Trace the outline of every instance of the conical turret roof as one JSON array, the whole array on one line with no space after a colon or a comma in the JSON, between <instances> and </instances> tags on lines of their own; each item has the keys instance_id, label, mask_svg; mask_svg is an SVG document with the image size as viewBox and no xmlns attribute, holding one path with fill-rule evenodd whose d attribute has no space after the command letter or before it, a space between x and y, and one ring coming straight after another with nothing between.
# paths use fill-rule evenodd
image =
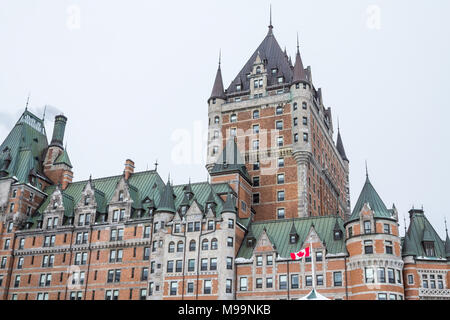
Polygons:
<instances>
[{"instance_id":1,"label":"conical turret roof","mask_svg":"<svg viewBox=\"0 0 450 320\"><path fill-rule=\"evenodd\" d=\"M302 61L298 47L297 48L296 59L293 71L293 78L292 83L294 84L302 82L309 83L308 78L302 62Z\"/></svg>"},{"instance_id":2,"label":"conical turret roof","mask_svg":"<svg viewBox=\"0 0 450 320\"><path fill-rule=\"evenodd\" d=\"M235 201L233 195L229 192L228 192L226 201L225 202L223 206L222 213L226 212L237 213L236 208Z\"/></svg>"},{"instance_id":3,"label":"conical turret roof","mask_svg":"<svg viewBox=\"0 0 450 320\"><path fill-rule=\"evenodd\" d=\"M392 219L391 213L387 208L375 189L374 188L369 179L368 175L366 175L366 180L362 190L356 204L354 208L351 216L347 222L352 221L359 219L359 215L365 203L368 203L371 209L374 213L374 217L379 218L387 218Z\"/></svg>"},{"instance_id":4,"label":"conical turret roof","mask_svg":"<svg viewBox=\"0 0 450 320\"><path fill-rule=\"evenodd\" d=\"M208 102L212 99L217 98L225 99L225 96L223 83L221 71L220 62L219 61L219 66L217 71L213 87L210 98L209 97Z\"/></svg>"},{"instance_id":5,"label":"conical turret roof","mask_svg":"<svg viewBox=\"0 0 450 320\"><path fill-rule=\"evenodd\" d=\"M336 147L341 157L344 161L349 161L346 155L342 140L339 128L338 131Z\"/></svg>"}]
</instances>

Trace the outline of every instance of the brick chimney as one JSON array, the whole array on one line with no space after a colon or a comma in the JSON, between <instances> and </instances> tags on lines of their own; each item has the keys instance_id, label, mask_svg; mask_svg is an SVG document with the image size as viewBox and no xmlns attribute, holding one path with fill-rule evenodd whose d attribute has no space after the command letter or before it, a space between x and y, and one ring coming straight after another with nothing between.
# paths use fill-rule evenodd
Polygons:
<instances>
[{"instance_id":1,"label":"brick chimney","mask_svg":"<svg viewBox=\"0 0 450 320\"><path fill-rule=\"evenodd\" d=\"M132 160L128 159L127 159L125 163L124 176L125 174L125 180L128 180L130 176L134 173L135 166L133 165L135 164Z\"/></svg>"}]
</instances>

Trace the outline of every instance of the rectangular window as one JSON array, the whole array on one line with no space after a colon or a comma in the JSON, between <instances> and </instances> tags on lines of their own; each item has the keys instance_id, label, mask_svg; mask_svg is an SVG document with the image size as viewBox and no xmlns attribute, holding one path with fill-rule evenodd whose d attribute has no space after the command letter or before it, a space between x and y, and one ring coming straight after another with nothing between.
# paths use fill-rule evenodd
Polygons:
<instances>
[{"instance_id":1,"label":"rectangular window","mask_svg":"<svg viewBox=\"0 0 450 320\"><path fill-rule=\"evenodd\" d=\"M263 279L261 278L257 278L256 281L256 287L257 289L262 288L263 283Z\"/></svg>"},{"instance_id":2,"label":"rectangular window","mask_svg":"<svg viewBox=\"0 0 450 320\"><path fill-rule=\"evenodd\" d=\"M395 280L394 269L389 268L388 271L388 277L389 283L393 284L394 282L395 284Z\"/></svg>"},{"instance_id":3,"label":"rectangular window","mask_svg":"<svg viewBox=\"0 0 450 320\"><path fill-rule=\"evenodd\" d=\"M277 145L278 147L282 147L284 144L284 138L283 136L279 136L278 138L277 136Z\"/></svg>"},{"instance_id":4,"label":"rectangular window","mask_svg":"<svg viewBox=\"0 0 450 320\"><path fill-rule=\"evenodd\" d=\"M284 219L285 217L285 209L283 208L278 208L277 211L277 218L280 219Z\"/></svg>"},{"instance_id":5,"label":"rectangular window","mask_svg":"<svg viewBox=\"0 0 450 320\"><path fill-rule=\"evenodd\" d=\"M240 291L247 291L247 283L248 285L247 278L245 277L241 277L240 280Z\"/></svg>"},{"instance_id":6,"label":"rectangular window","mask_svg":"<svg viewBox=\"0 0 450 320\"><path fill-rule=\"evenodd\" d=\"M177 290L178 284L176 281L171 281L170 284L170 295L175 295L177 294Z\"/></svg>"},{"instance_id":7,"label":"rectangular window","mask_svg":"<svg viewBox=\"0 0 450 320\"><path fill-rule=\"evenodd\" d=\"M285 275L280 275L279 278L279 288L280 290L287 289L287 276Z\"/></svg>"},{"instance_id":8,"label":"rectangular window","mask_svg":"<svg viewBox=\"0 0 450 320\"><path fill-rule=\"evenodd\" d=\"M283 172L282 174L278 174L277 177L277 184L284 184L285 180L285 178Z\"/></svg>"},{"instance_id":9,"label":"rectangular window","mask_svg":"<svg viewBox=\"0 0 450 320\"><path fill-rule=\"evenodd\" d=\"M188 282L187 291L187 293L193 293L194 291L194 283L192 282Z\"/></svg>"},{"instance_id":10,"label":"rectangular window","mask_svg":"<svg viewBox=\"0 0 450 320\"><path fill-rule=\"evenodd\" d=\"M296 116L293 120L293 126L297 126L298 124L298 119Z\"/></svg>"},{"instance_id":11,"label":"rectangular window","mask_svg":"<svg viewBox=\"0 0 450 320\"><path fill-rule=\"evenodd\" d=\"M227 257L226 262L226 268L230 270L232 270L232 268L233 258L231 257Z\"/></svg>"},{"instance_id":12,"label":"rectangular window","mask_svg":"<svg viewBox=\"0 0 450 320\"><path fill-rule=\"evenodd\" d=\"M207 294L211 294L211 280L204 280L204 292L202 293Z\"/></svg>"},{"instance_id":13,"label":"rectangular window","mask_svg":"<svg viewBox=\"0 0 450 320\"><path fill-rule=\"evenodd\" d=\"M278 167L280 168L284 167L284 158L278 158Z\"/></svg>"},{"instance_id":14,"label":"rectangular window","mask_svg":"<svg viewBox=\"0 0 450 320\"><path fill-rule=\"evenodd\" d=\"M253 177L253 186L256 187L260 186L260 177Z\"/></svg>"},{"instance_id":15,"label":"rectangular window","mask_svg":"<svg viewBox=\"0 0 450 320\"><path fill-rule=\"evenodd\" d=\"M304 132L303 135L303 140L304 142L308 142L308 133Z\"/></svg>"},{"instance_id":16,"label":"rectangular window","mask_svg":"<svg viewBox=\"0 0 450 320\"><path fill-rule=\"evenodd\" d=\"M195 271L195 259L189 259L188 262L188 272L192 272Z\"/></svg>"},{"instance_id":17,"label":"rectangular window","mask_svg":"<svg viewBox=\"0 0 450 320\"><path fill-rule=\"evenodd\" d=\"M323 285L323 275L317 275L316 278L317 285L319 285L319 286Z\"/></svg>"},{"instance_id":18,"label":"rectangular window","mask_svg":"<svg viewBox=\"0 0 450 320\"><path fill-rule=\"evenodd\" d=\"M400 270L396 270L397 282L399 284L403 283L402 282L401 272Z\"/></svg>"},{"instance_id":19,"label":"rectangular window","mask_svg":"<svg viewBox=\"0 0 450 320\"><path fill-rule=\"evenodd\" d=\"M379 293L378 296L378 300L387 300L387 294L385 293Z\"/></svg>"},{"instance_id":20,"label":"rectangular window","mask_svg":"<svg viewBox=\"0 0 450 320\"><path fill-rule=\"evenodd\" d=\"M282 191L278 191L277 194L277 201L284 201L285 199L285 194L284 190L280 190Z\"/></svg>"},{"instance_id":21,"label":"rectangular window","mask_svg":"<svg viewBox=\"0 0 450 320\"><path fill-rule=\"evenodd\" d=\"M306 126L308 124L307 117L303 117L302 120L302 124Z\"/></svg>"},{"instance_id":22,"label":"rectangular window","mask_svg":"<svg viewBox=\"0 0 450 320\"><path fill-rule=\"evenodd\" d=\"M256 256L256 266L262 266L263 264L263 257L261 255L257 255L259 256Z\"/></svg>"},{"instance_id":23,"label":"rectangular window","mask_svg":"<svg viewBox=\"0 0 450 320\"><path fill-rule=\"evenodd\" d=\"M414 278L412 274L409 274L408 277L408 284L414 284Z\"/></svg>"},{"instance_id":24,"label":"rectangular window","mask_svg":"<svg viewBox=\"0 0 450 320\"><path fill-rule=\"evenodd\" d=\"M281 121L276 121L276 129L278 130L282 130L283 128L283 122Z\"/></svg>"},{"instance_id":25,"label":"rectangular window","mask_svg":"<svg viewBox=\"0 0 450 320\"><path fill-rule=\"evenodd\" d=\"M367 240L365 241L364 242L364 250L365 254L371 254L373 253L373 249L372 242L371 240Z\"/></svg>"},{"instance_id":26,"label":"rectangular window","mask_svg":"<svg viewBox=\"0 0 450 320\"><path fill-rule=\"evenodd\" d=\"M386 254L393 254L393 252L392 241L385 241L386 247L385 245Z\"/></svg>"},{"instance_id":27,"label":"rectangular window","mask_svg":"<svg viewBox=\"0 0 450 320\"><path fill-rule=\"evenodd\" d=\"M333 278L334 286L342 286L342 274L339 270L339 272L333 272Z\"/></svg>"},{"instance_id":28,"label":"rectangular window","mask_svg":"<svg viewBox=\"0 0 450 320\"><path fill-rule=\"evenodd\" d=\"M312 286L312 276L308 275L309 276L305 276L305 285L309 287L310 286Z\"/></svg>"},{"instance_id":29,"label":"rectangular window","mask_svg":"<svg viewBox=\"0 0 450 320\"><path fill-rule=\"evenodd\" d=\"M373 268L371 268L365 267L365 282L368 283L374 283L374 272Z\"/></svg>"},{"instance_id":30,"label":"rectangular window","mask_svg":"<svg viewBox=\"0 0 450 320\"><path fill-rule=\"evenodd\" d=\"M259 202L259 193L254 193L253 196L253 204L258 204Z\"/></svg>"},{"instance_id":31,"label":"rectangular window","mask_svg":"<svg viewBox=\"0 0 450 320\"><path fill-rule=\"evenodd\" d=\"M232 293L232 281L231 279L227 279L226 282L226 293Z\"/></svg>"},{"instance_id":32,"label":"rectangular window","mask_svg":"<svg viewBox=\"0 0 450 320\"><path fill-rule=\"evenodd\" d=\"M291 288L294 289L298 289L299 287L299 276L295 274L291 275Z\"/></svg>"},{"instance_id":33,"label":"rectangular window","mask_svg":"<svg viewBox=\"0 0 450 320\"><path fill-rule=\"evenodd\" d=\"M206 271L208 268L208 260L207 258L203 258L202 260L201 258L201 271Z\"/></svg>"},{"instance_id":34,"label":"rectangular window","mask_svg":"<svg viewBox=\"0 0 450 320\"><path fill-rule=\"evenodd\" d=\"M176 260L176 270L174 271L178 272L182 272L182 260Z\"/></svg>"},{"instance_id":35,"label":"rectangular window","mask_svg":"<svg viewBox=\"0 0 450 320\"><path fill-rule=\"evenodd\" d=\"M267 277L269 278L266 278L266 288L272 288L273 286L273 279L271 277Z\"/></svg>"},{"instance_id":36,"label":"rectangular window","mask_svg":"<svg viewBox=\"0 0 450 320\"><path fill-rule=\"evenodd\" d=\"M385 272L385 268L380 267L379 269L378 267L378 282L381 283L385 283L386 281Z\"/></svg>"},{"instance_id":37,"label":"rectangular window","mask_svg":"<svg viewBox=\"0 0 450 320\"><path fill-rule=\"evenodd\" d=\"M370 234L371 232L371 222L369 221L364 221L364 233L366 234Z\"/></svg>"},{"instance_id":38,"label":"rectangular window","mask_svg":"<svg viewBox=\"0 0 450 320\"><path fill-rule=\"evenodd\" d=\"M388 224L384 224L384 233L389 234L390 234L390 225Z\"/></svg>"},{"instance_id":39,"label":"rectangular window","mask_svg":"<svg viewBox=\"0 0 450 320\"><path fill-rule=\"evenodd\" d=\"M260 132L260 128L259 124L255 124L257 125L253 125L253 134L258 134Z\"/></svg>"},{"instance_id":40,"label":"rectangular window","mask_svg":"<svg viewBox=\"0 0 450 320\"><path fill-rule=\"evenodd\" d=\"M169 260L168 262L167 260L167 271L168 273L173 272L174 263L173 260Z\"/></svg>"},{"instance_id":41,"label":"rectangular window","mask_svg":"<svg viewBox=\"0 0 450 320\"><path fill-rule=\"evenodd\" d=\"M321 253L323 252L316 252L316 262L318 262L322 261L323 254Z\"/></svg>"}]
</instances>

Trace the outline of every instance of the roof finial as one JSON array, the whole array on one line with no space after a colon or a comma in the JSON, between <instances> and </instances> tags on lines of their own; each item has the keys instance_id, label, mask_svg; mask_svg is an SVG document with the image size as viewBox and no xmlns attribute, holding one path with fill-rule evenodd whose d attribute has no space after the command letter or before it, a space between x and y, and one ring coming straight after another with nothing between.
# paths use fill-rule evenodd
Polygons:
<instances>
[{"instance_id":1,"label":"roof finial","mask_svg":"<svg viewBox=\"0 0 450 320\"><path fill-rule=\"evenodd\" d=\"M337 123L338 133L340 131L339 120L339 116L337 116Z\"/></svg>"},{"instance_id":2,"label":"roof finial","mask_svg":"<svg viewBox=\"0 0 450 320\"><path fill-rule=\"evenodd\" d=\"M46 109L47 105L45 105L44 108L42 121L45 121Z\"/></svg>"},{"instance_id":3,"label":"roof finial","mask_svg":"<svg viewBox=\"0 0 450 320\"><path fill-rule=\"evenodd\" d=\"M272 6L270 3L270 23L268 27L270 28L268 29L272 29L273 28L272 21Z\"/></svg>"},{"instance_id":4,"label":"roof finial","mask_svg":"<svg viewBox=\"0 0 450 320\"><path fill-rule=\"evenodd\" d=\"M366 178L368 178L368 171L367 160L365 160L366 174Z\"/></svg>"},{"instance_id":5,"label":"roof finial","mask_svg":"<svg viewBox=\"0 0 450 320\"><path fill-rule=\"evenodd\" d=\"M27 98L27 99L25 111L27 111L28 105L29 105L30 95L30 91Z\"/></svg>"},{"instance_id":6,"label":"roof finial","mask_svg":"<svg viewBox=\"0 0 450 320\"><path fill-rule=\"evenodd\" d=\"M446 217L444 217L444 222L445 226L446 234L448 234L447 223Z\"/></svg>"},{"instance_id":7,"label":"roof finial","mask_svg":"<svg viewBox=\"0 0 450 320\"><path fill-rule=\"evenodd\" d=\"M406 223L406 219L405 214L403 214L404 222L405 235L405 237L407 232Z\"/></svg>"},{"instance_id":8,"label":"roof finial","mask_svg":"<svg viewBox=\"0 0 450 320\"><path fill-rule=\"evenodd\" d=\"M220 70L221 62L221 49L219 49L219 68Z\"/></svg>"},{"instance_id":9,"label":"roof finial","mask_svg":"<svg viewBox=\"0 0 450 320\"><path fill-rule=\"evenodd\" d=\"M297 52L299 52L299 40L298 31L297 34Z\"/></svg>"},{"instance_id":10,"label":"roof finial","mask_svg":"<svg viewBox=\"0 0 450 320\"><path fill-rule=\"evenodd\" d=\"M155 171L157 171L158 162L156 158L156 162L154 163L155 167Z\"/></svg>"}]
</instances>

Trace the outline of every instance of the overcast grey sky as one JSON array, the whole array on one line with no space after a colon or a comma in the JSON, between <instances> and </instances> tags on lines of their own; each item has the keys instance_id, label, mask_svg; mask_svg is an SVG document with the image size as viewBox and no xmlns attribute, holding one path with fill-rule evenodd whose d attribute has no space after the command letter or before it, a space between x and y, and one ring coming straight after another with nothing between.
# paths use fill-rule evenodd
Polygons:
<instances>
[{"instance_id":1,"label":"overcast grey sky","mask_svg":"<svg viewBox=\"0 0 450 320\"><path fill-rule=\"evenodd\" d=\"M448 202L450 174L450 134L448 129L450 92L450 2L445 0L423 1L390 0L244 1L229 0L225 1L71 0L0 0L0 140L4 139L23 110L29 92L31 92L30 109L40 115L45 104L51 105L46 119L47 135L51 139L54 114L60 110L68 117L66 138L76 180L121 174L126 158L134 160L138 171L153 167L156 158L160 164L158 171L165 180L169 171L175 183L206 180L204 142L194 130L198 123L207 130L207 104L217 67L218 53L221 48L223 76L226 88L267 33L270 1L273 7L274 34L282 47L286 46L289 54L295 57L296 33L299 32L303 64L311 66L314 85L322 88L325 105L331 108L335 124L338 115L345 149L350 161L350 183L352 207L356 201L365 179L364 160L368 161L370 179L388 207L394 202L399 210L403 233L403 217L412 206L424 206L425 212L441 236L445 236L444 217L450 218ZM177 163L172 156L180 131L192 136L191 155L184 164Z\"/></svg>"}]
</instances>

